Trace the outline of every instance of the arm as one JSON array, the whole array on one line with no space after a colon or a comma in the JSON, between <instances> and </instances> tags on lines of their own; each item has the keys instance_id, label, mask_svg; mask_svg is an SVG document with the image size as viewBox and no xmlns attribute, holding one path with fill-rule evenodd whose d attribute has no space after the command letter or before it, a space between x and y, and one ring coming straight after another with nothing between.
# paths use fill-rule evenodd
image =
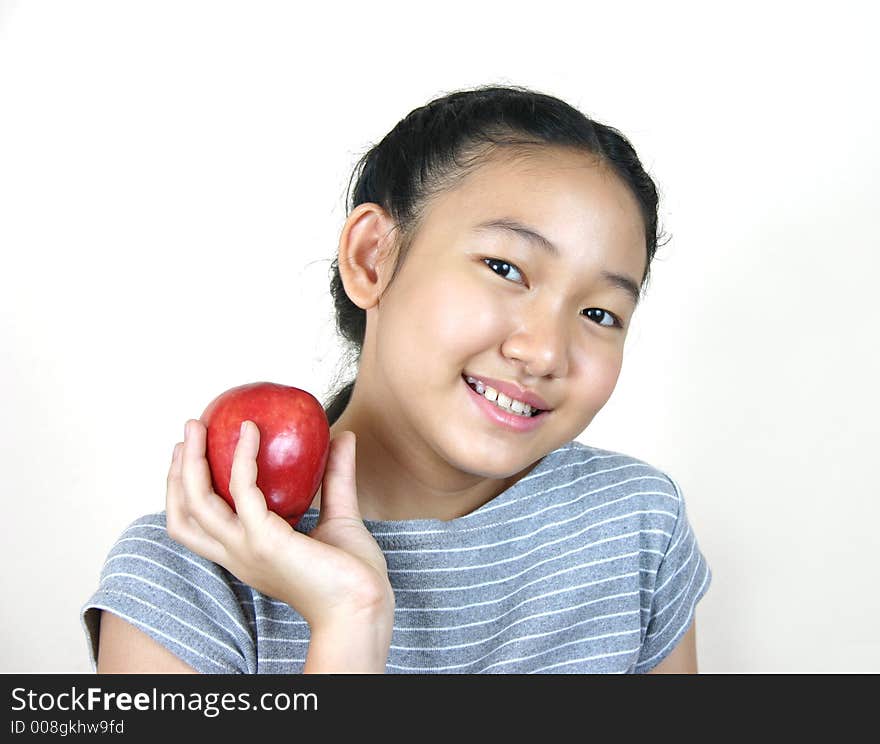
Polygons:
<instances>
[{"instance_id":1,"label":"arm","mask_svg":"<svg viewBox=\"0 0 880 744\"><path fill-rule=\"evenodd\" d=\"M363 617L354 627L350 625L316 632L310 642L304 673L383 673L392 629L378 616ZM120 617L108 611L101 611L97 674L194 674L199 673L148 635Z\"/></svg>"},{"instance_id":2,"label":"arm","mask_svg":"<svg viewBox=\"0 0 880 744\"><path fill-rule=\"evenodd\" d=\"M109 611L101 611L97 668L97 674L138 674L147 673L170 674L197 673L195 670L141 630Z\"/></svg>"},{"instance_id":3,"label":"arm","mask_svg":"<svg viewBox=\"0 0 880 744\"><path fill-rule=\"evenodd\" d=\"M670 654L655 667L647 673L651 674L697 674L696 621L694 620L690 627Z\"/></svg>"}]
</instances>

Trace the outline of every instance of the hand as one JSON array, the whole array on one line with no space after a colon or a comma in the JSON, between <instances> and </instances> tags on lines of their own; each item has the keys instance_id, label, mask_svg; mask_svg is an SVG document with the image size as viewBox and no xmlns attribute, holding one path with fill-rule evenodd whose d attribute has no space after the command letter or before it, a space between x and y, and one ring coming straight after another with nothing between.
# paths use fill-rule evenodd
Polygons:
<instances>
[{"instance_id":1,"label":"hand","mask_svg":"<svg viewBox=\"0 0 880 744\"><path fill-rule=\"evenodd\" d=\"M263 494L256 485L259 430L252 422L245 422L233 458L230 485L235 511L213 491L209 466L205 456L206 428L199 420L187 421L184 442L176 445L168 475L166 501L168 535L192 551L226 568L237 578L266 595L287 602L308 621L312 628L338 626L345 618L366 612L378 612L391 623L394 601L383 553L364 525L357 504L355 469L356 438L352 432L343 432L332 439L322 485L320 514L317 525L308 536L293 530L285 519L268 510Z\"/></svg>"}]
</instances>

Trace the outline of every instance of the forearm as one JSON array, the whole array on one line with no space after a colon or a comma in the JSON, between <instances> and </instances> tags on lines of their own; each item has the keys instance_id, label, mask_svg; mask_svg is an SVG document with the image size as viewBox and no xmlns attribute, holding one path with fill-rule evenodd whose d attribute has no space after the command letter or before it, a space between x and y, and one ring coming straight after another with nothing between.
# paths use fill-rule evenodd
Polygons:
<instances>
[{"instance_id":1,"label":"forearm","mask_svg":"<svg viewBox=\"0 0 880 744\"><path fill-rule=\"evenodd\" d=\"M384 673L391 640L393 625L393 614L371 612L350 616L325 626L312 628L310 642L303 673L364 673Z\"/></svg>"}]
</instances>

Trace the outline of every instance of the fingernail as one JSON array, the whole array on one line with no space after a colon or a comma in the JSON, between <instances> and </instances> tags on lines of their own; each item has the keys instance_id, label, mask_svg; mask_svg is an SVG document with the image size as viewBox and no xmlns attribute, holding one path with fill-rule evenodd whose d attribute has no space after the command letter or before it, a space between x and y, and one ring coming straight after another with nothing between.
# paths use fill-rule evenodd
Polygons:
<instances>
[{"instance_id":1,"label":"fingernail","mask_svg":"<svg viewBox=\"0 0 880 744\"><path fill-rule=\"evenodd\" d=\"M247 420L243 420L241 424L240 431L240 436L244 436L246 434L247 428Z\"/></svg>"}]
</instances>

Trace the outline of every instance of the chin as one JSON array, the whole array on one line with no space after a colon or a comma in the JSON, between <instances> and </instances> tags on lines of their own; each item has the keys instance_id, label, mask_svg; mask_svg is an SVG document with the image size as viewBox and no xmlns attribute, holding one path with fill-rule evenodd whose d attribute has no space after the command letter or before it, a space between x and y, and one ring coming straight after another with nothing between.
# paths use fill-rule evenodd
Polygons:
<instances>
[{"instance_id":1,"label":"chin","mask_svg":"<svg viewBox=\"0 0 880 744\"><path fill-rule=\"evenodd\" d=\"M474 447L472 441L458 443L448 452L447 461L459 470L471 475L492 480L499 480L508 478L527 468L546 454L546 452L532 453L530 449L522 449L515 452L511 446L505 455L500 455L497 448L492 448L490 443L486 449Z\"/></svg>"}]
</instances>

